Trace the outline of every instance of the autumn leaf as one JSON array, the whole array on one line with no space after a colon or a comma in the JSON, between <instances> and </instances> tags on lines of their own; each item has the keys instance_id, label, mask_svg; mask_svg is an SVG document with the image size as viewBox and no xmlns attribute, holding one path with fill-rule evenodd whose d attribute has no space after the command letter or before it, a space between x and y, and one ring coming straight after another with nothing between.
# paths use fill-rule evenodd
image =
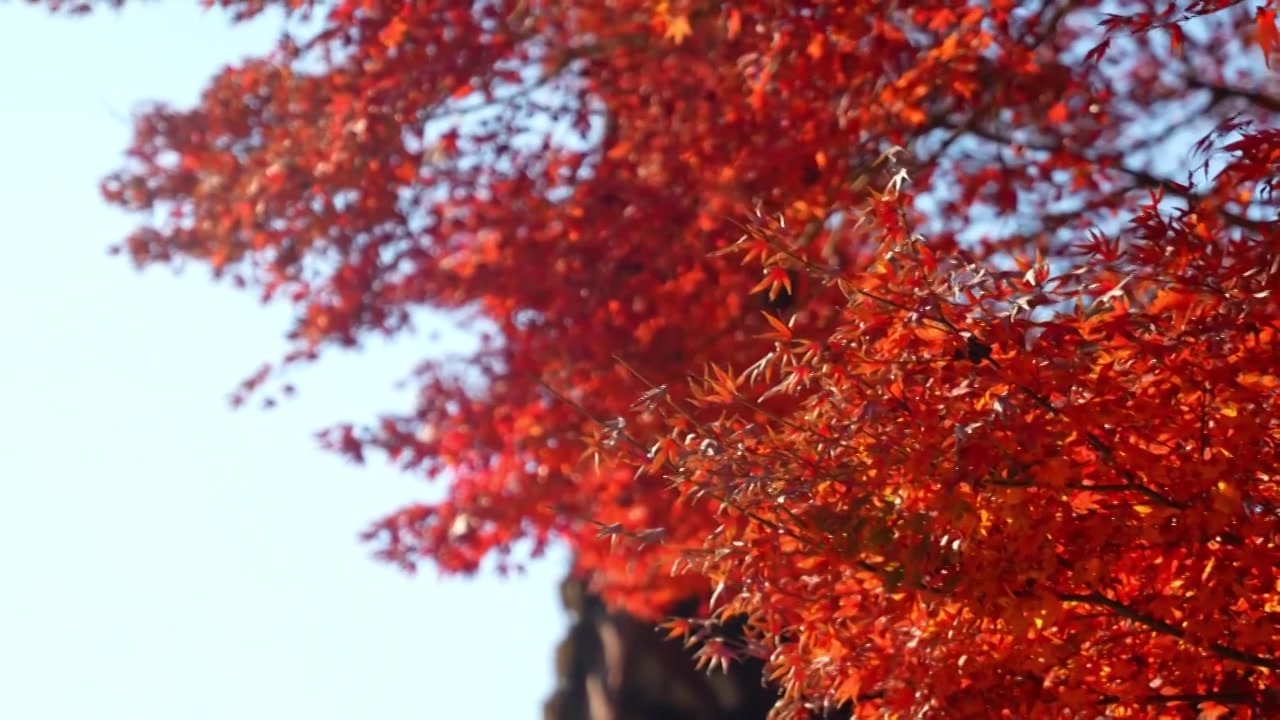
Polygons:
<instances>
[{"instance_id":1,"label":"autumn leaf","mask_svg":"<svg viewBox=\"0 0 1280 720\"><path fill-rule=\"evenodd\" d=\"M736 8L729 9L729 16L726 25L726 31L727 39L732 40L736 39L741 32L742 22L741 11Z\"/></svg>"},{"instance_id":2,"label":"autumn leaf","mask_svg":"<svg viewBox=\"0 0 1280 720\"><path fill-rule=\"evenodd\" d=\"M1231 714L1231 708L1216 702L1208 701L1199 704L1198 709L1197 720L1217 720Z\"/></svg>"},{"instance_id":3,"label":"autumn leaf","mask_svg":"<svg viewBox=\"0 0 1280 720\"><path fill-rule=\"evenodd\" d=\"M692 28L687 15L682 14L667 18L667 27L664 37L673 41L676 45L680 45L684 40L692 34Z\"/></svg>"},{"instance_id":4,"label":"autumn leaf","mask_svg":"<svg viewBox=\"0 0 1280 720\"><path fill-rule=\"evenodd\" d=\"M780 320L772 315L764 312L764 317L775 332L766 336L770 338L785 341L790 340L793 336L790 328Z\"/></svg>"},{"instance_id":5,"label":"autumn leaf","mask_svg":"<svg viewBox=\"0 0 1280 720\"><path fill-rule=\"evenodd\" d=\"M1276 9L1269 7L1258 7L1256 11L1256 18L1255 22L1257 42L1263 53L1264 61L1270 69L1272 60L1280 44L1280 32L1277 27Z\"/></svg>"},{"instance_id":6,"label":"autumn leaf","mask_svg":"<svg viewBox=\"0 0 1280 720\"><path fill-rule=\"evenodd\" d=\"M1174 24L1167 26L1170 36L1170 47L1172 52L1181 56L1184 46L1184 35L1181 26Z\"/></svg>"},{"instance_id":7,"label":"autumn leaf","mask_svg":"<svg viewBox=\"0 0 1280 720\"><path fill-rule=\"evenodd\" d=\"M408 30L408 24L400 15L394 16L377 35L380 41L387 49L393 49L399 46L403 41Z\"/></svg>"}]
</instances>

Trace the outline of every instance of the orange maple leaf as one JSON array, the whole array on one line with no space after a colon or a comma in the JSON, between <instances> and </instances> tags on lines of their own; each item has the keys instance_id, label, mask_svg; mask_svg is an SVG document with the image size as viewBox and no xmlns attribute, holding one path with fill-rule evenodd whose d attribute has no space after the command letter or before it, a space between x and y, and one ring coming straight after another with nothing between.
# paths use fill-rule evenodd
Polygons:
<instances>
[{"instance_id":1,"label":"orange maple leaf","mask_svg":"<svg viewBox=\"0 0 1280 720\"><path fill-rule=\"evenodd\" d=\"M678 45L682 43L686 38L692 35L692 28L687 15L681 14L669 18L666 31L664 37L673 41Z\"/></svg>"},{"instance_id":2,"label":"orange maple leaf","mask_svg":"<svg viewBox=\"0 0 1280 720\"><path fill-rule=\"evenodd\" d=\"M1271 68L1272 57L1280 45L1280 33L1277 29L1276 18L1276 11L1270 7L1257 7L1256 26L1257 39L1259 46L1263 52L1264 58L1268 68Z\"/></svg>"},{"instance_id":3,"label":"orange maple leaf","mask_svg":"<svg viewBox=\"0 0 1280 720\"><path fill-rule=\"evenodd\" d=\"M378 37L380 42L389 49L394 48L401 44L408 30L408 25L402 17L396 16L391 19L383 29L379 32Z\"/></svg>"}]
</instances>

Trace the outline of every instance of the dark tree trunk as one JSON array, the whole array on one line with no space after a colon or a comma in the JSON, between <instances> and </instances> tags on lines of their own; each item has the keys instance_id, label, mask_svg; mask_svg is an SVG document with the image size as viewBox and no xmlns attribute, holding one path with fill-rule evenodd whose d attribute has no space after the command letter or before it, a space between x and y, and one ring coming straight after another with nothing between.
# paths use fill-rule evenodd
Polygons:
<instances>
[{"instance_id":1,"label":"dark tree trunk","mask_svg":"<svg viewBox=\"0 0 1280 720\"><path fill-rule=\"evenodd\" d=\"M545 707L544 720L764 720L775 703L776 693L762 685L762 662L751 660L731 664L728 673L698 671L689 651L678 641L668 640L653 626L609 610L578 581L570 577L562 586L565 606L574 622L556 652L558 687Z\"/></svg>"}]
</instances>

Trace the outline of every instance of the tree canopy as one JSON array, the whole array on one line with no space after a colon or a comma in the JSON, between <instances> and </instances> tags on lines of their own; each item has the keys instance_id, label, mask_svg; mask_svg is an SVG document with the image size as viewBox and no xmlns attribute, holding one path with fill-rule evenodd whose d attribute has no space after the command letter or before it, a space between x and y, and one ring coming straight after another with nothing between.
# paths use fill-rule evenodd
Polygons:
<instances>
[{"instance_id":1,"label":"tree canopy","mask_svg":"<svg viewBox=\"0 0 1280 720\"><path fill-rule=\"evenodd\" d=\"M670 630L698 641L704 666L758 656L782 694L778 717L801 717L845 704L859 717L1271 717L1280 710L1280 490L1276 485L1280 238L1274 193L1280 156L1280 90L1269 67L1278 43L1274 8L1224 0L923 1L483 0L220 0L239 19L281 9L312 28L214 76L195 108L153 107L139 114L125 164L102 184L107 200L141 218L121 247L138 266L203 264L221 279L296 309L290 354L246 380L241 397L269 388L278 367L314 361L331 349L412 333L416 311L454 311L483 338L475 355L418 369L414 411L324 431L325 445L358 461L375 451L402 468L449 484L443 502L400 508L367 532L385 561L472 573L487 559L562 541L608 603L654 619L691 592L706 597L701 617L671 620ZM740 641L717 641L715 619L747 618ZM43 0L52 9L76 13L95 3Z\"/></svg>"}]
</instances>

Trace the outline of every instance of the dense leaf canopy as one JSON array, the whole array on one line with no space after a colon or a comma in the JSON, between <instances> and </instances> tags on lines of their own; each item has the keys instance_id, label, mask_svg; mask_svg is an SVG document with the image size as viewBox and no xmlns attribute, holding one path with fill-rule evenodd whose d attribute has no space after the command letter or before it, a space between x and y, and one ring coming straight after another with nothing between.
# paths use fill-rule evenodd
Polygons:
<instances>
[{"instance_id":1,"label":"dense leaf canopy","mask_svg":"<svg viewBox=\"0 0 1280 720\"><path fill-rule=\"evenodd\" d=\"M858 717L1219 717L1275 717L1280 711L1280 489L1276 488L1280 238L1274 194L1280 150L1280 90L1267 65L1277 44L1274 9L1227 1L950 1L454 0L220 1L243 19L281 7L313 28L215 76L195 108L156 107L140 115L126 164L103 184L108 200L143 217L122 248L140 265L202 263L226 280L297 308L287 364L312 361L329 349L408 332L418 309L455 310L485 337L474 357L422 365L415 411L325 432L325 444L357 460L378 449L402 468L449 483L445 501L402 508L368 533L387 561L466 573L529 542L566 542L610 603L655 618L677 597L706 592L709 617L748 616L745 641L701 643L704 664L756 654L783 692L783 717L848 703ZM712 629L698 619L673 621L672 631L705 640ZM245 394L272 380L269 368L246 382ZM89 4L43 0L63 12Z\"/></svg>"}]
</instances>

